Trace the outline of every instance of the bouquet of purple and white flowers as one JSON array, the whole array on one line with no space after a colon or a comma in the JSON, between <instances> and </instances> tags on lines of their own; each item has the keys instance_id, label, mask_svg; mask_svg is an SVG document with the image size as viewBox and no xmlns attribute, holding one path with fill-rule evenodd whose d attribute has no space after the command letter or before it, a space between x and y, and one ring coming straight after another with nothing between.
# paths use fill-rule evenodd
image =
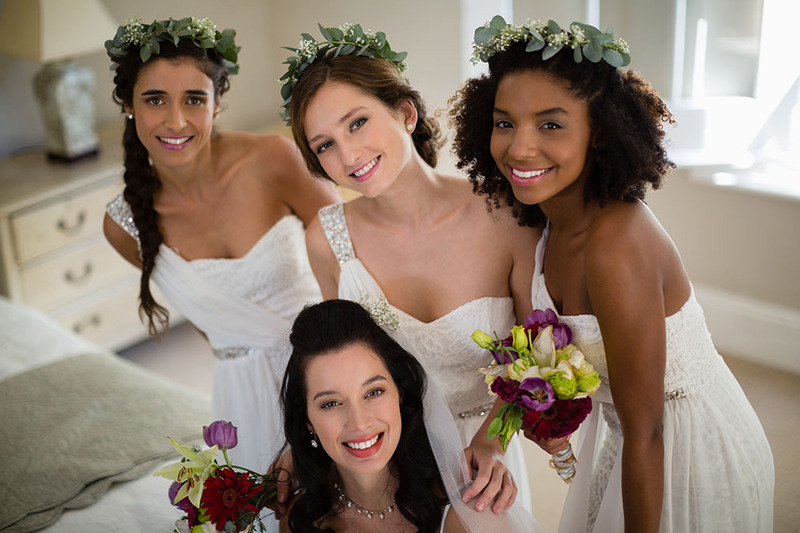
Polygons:
<instances>
[{"instance_id":1,"label":"bouquet of purple and white flowers","mask_svg":"<svg viewBox=\"0 0 800 533\"><path fill-rule=\"evenodd\" d=\"M490 424L488 435L490 439L498 434L504 450L512 436L524 428L542 440L567 436L575 431L591 410L591 400L587 397L600 387L599 377L581 351L572 343L572 332L567 325L559 321L554 310L535 310L522 324L513 327L509 336L503 339L494 338L478 329L470 336L481 347L491 351L494 360L488 367L479 369L484 375L491 394L499 396L505 403Z\"/></svg>"}]
</instances>

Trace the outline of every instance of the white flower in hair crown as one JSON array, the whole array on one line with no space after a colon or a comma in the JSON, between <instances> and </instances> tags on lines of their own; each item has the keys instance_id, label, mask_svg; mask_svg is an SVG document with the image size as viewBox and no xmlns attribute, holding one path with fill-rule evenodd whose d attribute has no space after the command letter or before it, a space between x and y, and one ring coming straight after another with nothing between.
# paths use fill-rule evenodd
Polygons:
<instances>
[{"instance_id":1,"label":"white flower in hair crown","mask_svg":"<svg viewBox=\"0 0 800 533\"><path fill-rule=\"evenodd\" d=\"M179 20L171 19L155 21L148 25L144 25L140 17L135 17L119 27L114 38L106 41L105 46L108 56L112 58L126 55L131 47L137 48L142 62L147 62L151 56L160 54L162 43L171 43L176 47L181 39L189 39L198 47L217 54L230 74L237 74L239 67L237 63L240 47L234 43L236 31L229 28L221 32L216 29L216 25L208 18L187 17ZM116 68L117 64L112 64L111 69Z\"/></svg>"},{"instance_id":2,"label":"white flower in hair crown","mask_svg":"<svg viewBox=\"0 0 800 533\"><path fill-rule=\"evenodd\" d=\"M542 59L547 60L554 56L566 46L572 49L574 62L580 63L584 58L591 62L596 63L602 60L614 67L621 67L630 64L629 47L625 40L620 38L614 39L612 27L604 32L593 26L573 21L568 30L563 30L553 19L545 23L539 21L527 22L520 26L507 23L502 16L498 15L484 25L476 29L474 36L472 63L486 62L496 53L505 51L514 42L527 42L525 52L536 52L542 49Z\"/></svg>"},{"instance_id":3,"label":"white flower in hair crown","mask_svg":"<svg viewBox=\"0 0 800 533\"><path fill-rule=\"evenodd\" d=\"M334 57L348 55L362 56L382 59L391 63L398 71L403 72L406 68L405 60L407 52L396 52L392 50L383 32L364 31L359 24L350 25L346 23L338 27L325 28L318 23L319 30L324 40L319 42L308 33L301 34L302 38L297 48L283 47L296 53L283 62L288 65L287 72L280 78L281 88L281 95L283 99L281 117L289 124L289 108L295 83L304 70L315 60L330 53Z\"/></svg>"}]
</instances>

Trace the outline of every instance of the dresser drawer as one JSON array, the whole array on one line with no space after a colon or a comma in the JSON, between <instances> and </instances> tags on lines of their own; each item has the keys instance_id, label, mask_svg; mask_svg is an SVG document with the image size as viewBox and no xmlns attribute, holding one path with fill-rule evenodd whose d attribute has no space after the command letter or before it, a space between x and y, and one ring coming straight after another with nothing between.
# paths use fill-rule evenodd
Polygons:
<instances>
[{"instance_id":1,"label":"dresser drawer","mask_svg":"<svg viewBox=\"0 0 800 533\"><path fill-rule=\"evenodd\" d=\"M46 311L69 301L75 300L84 295L134 274L139 271L120 257L114 249L102 239L98 239L95 243L65 254L22 269L20 273L24 302L29 305Z\"/></svg>"},{"instance_id":2,"label":"dresser drawer","mask_svg":"<svg viewBox=\"0 0 800 533\"><path fill-rule=\"evenodd\" d=\"M146 324L141 321L138 314L139 306L139 279L137 275L117 284L110 290L103 291L102 297L85 301L84 306L68 305L63 308L49 313L57 322L74 333L110 350L120 350L149 337ZM171 308L156 286L152 285L153 294L156 301L168 309L170 318L169 323L171 327L183 322L185 318Z\"/></svg>"},{"instance_id":3,"label":"dresser drawer","mask_svg":"<svg viewBox=\"0 0 800 533\"><path fill-rule=\"evenodd\" d=\"M115 347L119 344L125 344L133 338L146 338L146 331L145 327L138 318L138 284L132 284L100 300L78 309L59 315L54 313L54 318L62 325L74 333L88 340L105 347Z\"/></svg>"},{"instance_id":4,"label":"dresser drawer","mask_svg":"<svg viewBox=\"0 0 800 533\"><path fill-rule=\"evenodd\" d=\"M101 232L106 204L114 198L121 188L121 184L115 181L99 187L76 192L61 199L57 202L42 204L11 214L11 228L16 254L16 262L21 263L54 250L59 247L76 241L87 236Z\"/></svg>"}]
</instances>

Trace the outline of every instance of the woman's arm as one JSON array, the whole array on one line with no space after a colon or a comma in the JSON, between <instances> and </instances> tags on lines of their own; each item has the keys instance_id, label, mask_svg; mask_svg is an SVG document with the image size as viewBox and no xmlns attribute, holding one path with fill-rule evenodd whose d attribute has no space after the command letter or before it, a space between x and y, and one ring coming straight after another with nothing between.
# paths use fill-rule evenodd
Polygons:
<instances>
[{"instance_id":1,"label":"woman's arm","mask_svg":"<svg viewBox=\"0 0 800 533\"><path fill-rule=\"evenodd\" d=\"M443 533L468 533L467 530L461 521L457 514L452 508L448 508L444 523Z\"/></svg>"},{"instance_id":2,"label":"woman's arm","mask_svg":"<svg viewBox=\"0 0 800 533\"><path fill-rule=\"evenodd\" d=\"M509 234L513 236L510 244L513 264L509 279L510 291L514 301L517 324L522 324L524 319L530 315L533 310L532 305L532 283L535 266L535 253L537 245L542 233L540 228L522 227L511 227Z\"/></svg>"},{"instance_id":3,"label":"woman's arm","mask_svg":"<svg viewBox=\"0 0 800 533\"><path fill-rule=\"evenodd\" d=\"M116 251L126 260L138 268L141 268L142 264L140 259L138 245L134 238L132 237L112 219L110 215L106 212L103 222L103 228L104 234L107 240Z\"/></svg>"},{"instance_id":4,"label":"woman's arm","mask_svg":"<svg viewBox=\"0 0 800 533\"><path fill-rule=\"evenodd\" d=\"M338 282L340 271L340 267L328 241L318 217L315 217L308 225L306 232L306 246L310 264L313 272L318 282L324 299L338 298Z\"/></svg>"},{"instance_id":5,"label":"woman's arm","mask_svg":"<svg viewBox=\"0 0 800 533\"><path fill-rule=\"evenodd\" d=\"M664 452L662 428L666 350L665 314L663 290L662 259L658 236L644 217L635 216L603 225L592 232L586 254L586 283L591 306L599 324L606 353L611 391L624 436L622 455L622 489L625 530L629 532L657 532L659 528L663 496L664 474Z\"/></svg>"}]
</instances>

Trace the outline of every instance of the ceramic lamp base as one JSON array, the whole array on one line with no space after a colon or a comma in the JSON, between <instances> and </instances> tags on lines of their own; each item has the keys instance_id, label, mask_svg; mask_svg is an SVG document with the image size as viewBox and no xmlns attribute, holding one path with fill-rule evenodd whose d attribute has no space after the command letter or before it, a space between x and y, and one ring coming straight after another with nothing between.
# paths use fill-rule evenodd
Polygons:
<instances>
[{"instance_id":1,"label":"ceramic lamp base","mask_svg":"<svg viewBox=\"0 0 800 533\"><path fill-rule=\"evenodd\" d=\"M46 63L33 79L34 92L40 107L47 137L47 151L49 160L70 162L97 153L98 141L95 129L95 104L94 100L95 78L91 70L68 61Z\"/></svg>"}]
</instances>

